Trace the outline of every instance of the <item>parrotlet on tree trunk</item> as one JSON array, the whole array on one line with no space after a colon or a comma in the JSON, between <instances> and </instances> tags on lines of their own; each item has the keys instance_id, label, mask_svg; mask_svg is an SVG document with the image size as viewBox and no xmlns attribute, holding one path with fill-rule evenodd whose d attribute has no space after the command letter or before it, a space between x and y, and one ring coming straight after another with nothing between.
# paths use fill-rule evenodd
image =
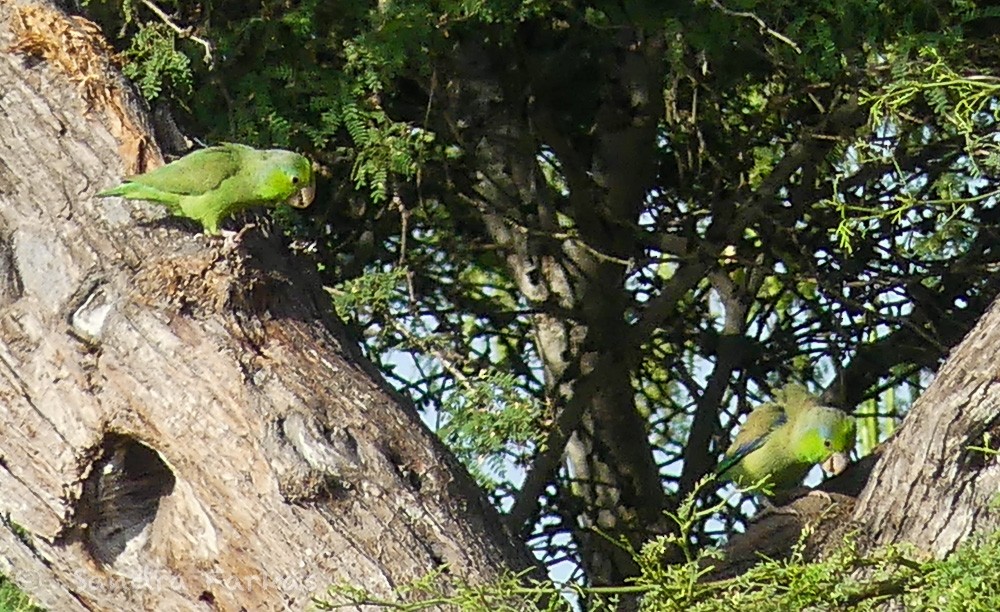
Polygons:
<instances>
[{"instance_id":1,"label":"parrotlet on tree trunk","mask_svg":"<svg viewBox=\"0 0 1000 612\"><path fill-rule=\"evenodd\" d=\"M767 476L774 492L790 489L799 485L812 466L836 456L841 465L846 465L847 455L855 445L856 427L854 418L840 410L820 405L817 398L800 386L790 385L776 394L773 402L763 404L752 411L726 453L716 472L718 476L742 486L752 485Z\"/></svg>"},{"instance_id":2,"label":"parrotlet on tree trunk","mask_svg":"<svg viewBox=\"0 0 1000 612\"><path fill-rule=\"evenodd\" d=\"M241 144L222 144L193 152L173 162L144 174L128 177L120 186L97 193L99 197L118 196L130 199L146 200L164 204L173 214L200 222L207 234L218 235L220 222L233 213L258 205L274 205L284 202L296 208L306 208L315 197L315 179L310 161L305 156L281 149L259 150Z\"/></svg>"}]
</instances>

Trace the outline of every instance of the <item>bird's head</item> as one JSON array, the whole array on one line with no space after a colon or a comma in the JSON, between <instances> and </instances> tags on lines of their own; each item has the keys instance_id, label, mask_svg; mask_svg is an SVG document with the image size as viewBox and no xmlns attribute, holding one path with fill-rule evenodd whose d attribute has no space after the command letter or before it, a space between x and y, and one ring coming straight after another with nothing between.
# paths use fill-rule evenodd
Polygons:
<instances>
[{"instance_id":1,"label":"bird's head","mask_svg":"<svg viewBox=\"0 0 1000 612\"><path fill-rule=\"evenodd\" d=\"M296 161L288 175L288 179L292 186L293 190L293 194L286 199L286 203L295 208L306 208L312 203L315 197L315 177L312 166L308 159L302 156L296 156L300 159Z\"/></svg>"},{"instance_id":2,"label":"bird's head","mask_svg":"<svg viewBox=\"0 0 1000 612\"><path fill-rule=\"evenodd\" d=\"M831 460L835 472L842 471L849 461L849 454L855 446L856 432L855 418L835 408L818 406L810 410L802 419L800 425L806 430L802 433L799 453L802 458L810 463L823 463Z\"/></svg>"},{"instance_id":3,"label":"bird's head","mask_svg":"<svg viewBox=\"0 0 1000 612\"><path fill-rule=\"evenodd\" d=\"M264 172L260 195L263 200L276 203L283 202L295 208L307 208L315 198L315 177L312 165L308 158L293 152L275 149L266 151L263 160Z\"/></svg>"}]
</instances>

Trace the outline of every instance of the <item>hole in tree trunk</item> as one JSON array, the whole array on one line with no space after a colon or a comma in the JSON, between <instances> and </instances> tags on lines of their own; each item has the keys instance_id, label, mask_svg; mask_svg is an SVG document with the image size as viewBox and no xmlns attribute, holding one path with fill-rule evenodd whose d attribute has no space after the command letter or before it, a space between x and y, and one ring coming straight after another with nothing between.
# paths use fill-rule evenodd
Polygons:
<instances>
[{"instance_id":1,"label":"hole in tree trunk","mask_svg":"<svg viewBox=\"0 0 1000 612\"><path fill-rule=\"evenodd\" d=\"M0 238L0 306L5 306L19 299L23 293L23 286L21 282L16 260L10 240L5 235Z\"/></svg>"},{"instance_id":2,"label":"hole in tree trunk","mask_svg":"<svg viewBox=\"0 0 1000 612\"><path fill-rule=\"evenodd\" d=\"M155 450L128 436L108 433L103 441L100 455L84 484L78 515L85 543L93 557L102 564L112 564L131 542L137 538L155 517L162 497L171 493L175 479L170 469Z\"/></svg>"}]
</instances>

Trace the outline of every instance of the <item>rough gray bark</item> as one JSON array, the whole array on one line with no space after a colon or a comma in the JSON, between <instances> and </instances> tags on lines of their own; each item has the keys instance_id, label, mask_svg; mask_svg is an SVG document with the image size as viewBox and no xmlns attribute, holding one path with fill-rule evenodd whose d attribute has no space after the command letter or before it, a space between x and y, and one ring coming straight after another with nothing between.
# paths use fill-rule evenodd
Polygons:
<instances>
[{"instance_id":1,"label":"rough gray bark","mask_svg":"<svg viewBox=\"0 0 1000 612\"><path fill-rule=\"evenodd\" d=\"M1000 442L1000 360L996 357L1000 342L1000 301L995 301L986 314L952 353L932 384L916 403L898 432L887 444L858 501L854 516L874 543L910 542L921 550L936 556L946 555L972 535L992 532L1000 528L1000 513L996 512L1000 479L1000 461L997 456L972 448L988 446L995 450Z\"/></svg>"},{"instance_id":2,"label":"rough gray bark","mask_svg":"<svg viewBox=\"0 0 1000 612\"><path fill-rule=\"evenodd\" d=\"M420 421L348 347L306 262L289 257L276 240L248 233L241 251L227 253L189 226L165 220L155 206L92 197L122 176L124 164L158 157L143 117L100 59L101 49L88 25L43 7L26 21L13 0L0 0L0 101L0 425L0 568L50 610L299 609L333 582L344 581L382 593L443 565L475 583L530 564L527 554L513 544L475 484ZM71 53L60 64L59 45L74 45ZM41 62L9 49L43 54Z\"/></svg>"}]
</instances>

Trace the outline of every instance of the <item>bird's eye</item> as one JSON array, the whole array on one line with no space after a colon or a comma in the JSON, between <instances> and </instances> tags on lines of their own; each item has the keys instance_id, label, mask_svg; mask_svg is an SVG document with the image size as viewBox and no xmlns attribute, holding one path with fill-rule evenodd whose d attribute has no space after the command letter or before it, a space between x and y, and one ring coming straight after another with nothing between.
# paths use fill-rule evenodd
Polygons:
<instances>
[{"instance_id":1,"label":"bird's eye","mask_svg":"<svg viewBox=\"0 0 1000 612\"><path fill-rule=\"evenodd\" d=\"M824 441L824 445L826 448L830 448L832 445L832 441L830 440L826 440Z\"/></svg>"},{"instance_id":2,"label":"bird's eye","mask_svg":"<svg viewBox=\"0 0 1000 612\"><path fill-rule=\"evenodd\" d=\"M292 178L292 182L293 184L297 184L299 181L300 180L298 176L293 176Z\"/></svg>"}]
</instances>

